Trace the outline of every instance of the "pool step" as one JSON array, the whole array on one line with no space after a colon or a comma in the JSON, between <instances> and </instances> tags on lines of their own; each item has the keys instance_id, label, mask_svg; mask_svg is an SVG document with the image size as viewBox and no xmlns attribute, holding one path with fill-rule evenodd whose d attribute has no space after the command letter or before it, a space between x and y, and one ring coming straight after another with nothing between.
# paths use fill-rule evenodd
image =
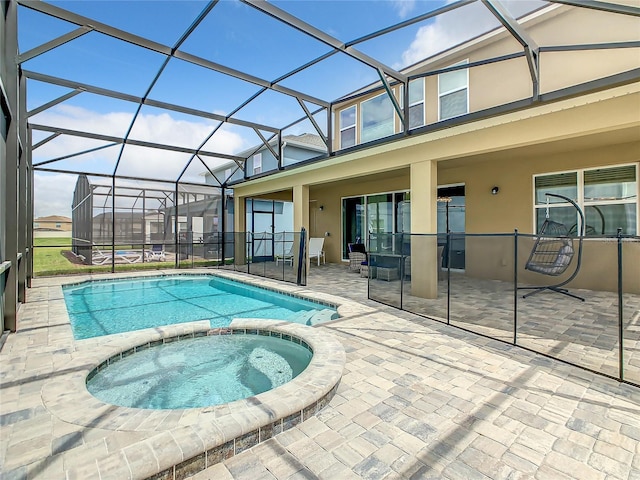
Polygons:
<instances>
[{"instance_id":1,"label":"pool step","mask_svg":"<svg viewBox=\"0 0 640 480\"><path fill-rule=\"evenodd\" d=\"M324 309L320 310L315 310L304 312L305 315L302 315L300 319L300 323L311 326L329 321L337 317L337 313L331 309Z\"/></svg>"},{"instance_id":2,"label":"pool step","mask_svg":"<svg viewBox=\"0 0 640 480\"><path fill-rule=\"evenodd\" d=\"M293 316L289 320L289 321L302 324L311 326L329 321L335 318L338 316L336 311L331 309L323 309L321 310L307 310L298 312Z\"/></svg>"}]
</instances>

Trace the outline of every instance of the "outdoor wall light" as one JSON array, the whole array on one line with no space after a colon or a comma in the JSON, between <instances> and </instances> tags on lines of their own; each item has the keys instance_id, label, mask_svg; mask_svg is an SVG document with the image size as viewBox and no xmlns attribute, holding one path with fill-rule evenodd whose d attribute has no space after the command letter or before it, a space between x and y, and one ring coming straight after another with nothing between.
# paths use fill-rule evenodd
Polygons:
<instances>
[{"instance_id":1,"label":"outdoor wall light","mask_svg":"<svg viewBox=\"0 0 640 480\"><path fill-rule=\"evenodd\" d=\"M319 205L319 210L322 211L324 210L324 206L322 204L320 207Z\"/></svg>"},{"instance_id":2,"label":"outdoor wall light","mask_svg":"<svg viewBox=\"0 0 640 480\"><path fill-rule=\"evenodd\" d=\"M498 194L499 190L499 187L498 186L494 186L491 190L491 194L494 195Z\"/></svg>"}]
</instances>

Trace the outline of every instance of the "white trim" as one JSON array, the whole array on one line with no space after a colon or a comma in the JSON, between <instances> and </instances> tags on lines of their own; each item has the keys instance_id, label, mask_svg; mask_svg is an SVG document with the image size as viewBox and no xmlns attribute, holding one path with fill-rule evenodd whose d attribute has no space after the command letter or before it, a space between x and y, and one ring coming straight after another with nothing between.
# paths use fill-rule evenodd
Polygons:
<instances>
[{"instance_id":1,"label":"white trim","mask_svg":"<svg viewBox=\"0 0 640 480\"><path fill-rule=\"evenodd\" d=\"M255 175L263 172L262 164L262 152L258 152L252 156L252 174Z\"/></svg>"},{"instance_id":2,"label":"white trim","mask_svg":"<svg viewBox=\"0 0 640 480\"><path fill-rule=\"evenodd\" d=\"M596 166L565 170L534 174L532 178L533 207L532 232L537 233L537 210L542 209L546 209L546 204L538 204L536 196L536 178L546 176L573 173L576 173L576 184L577 194L576 203L584 210L585 207L591 205L609 205L632 204L636 204L636 231L633 235L638 235L640 230L640 163L636 162L625 163ZM635 184L636 182L635 197L627 198L628 199L592 201L586 202L584 196L584 174L586 171L618 168L632 166L635 166ZM571 205L566 202L557 202L559 203L550 204L548 208L566 207Z\"/></svg>"},{"instance_id":3,"label":"white trim","mask_svg":"<svg viewBox=\"0 0 640 480\"><path fill-rule=\"evenodd\" d=\"M418 128L422 126L426 125L426 88L425 77L422 77L409 81L409 84L419 81L421 81L422 85L422 100L418 102L412 102L414 103L409 102L409 110L414 106L422 104L423 106L422 121L421 125L414 126L408 128ZM409 119L407 120L409 123L410 116L409 114ZM409 89L410 92L410 86Z\"/></svg>"},{"instance_id":4,"label":"white trim","mask_svg":"<svg viewBox=\"0 0 640 480\"><path fill-rule=\"evenodd\" d=\"M344 199L364 198L363 206L365 207L365 220L367 220L366 216L368 204L367 199L368 196L383 195L390 194L393 196L398 193L411 193L410 189L403 189L401 190L388 191L355 195L340 197L340 208L341 212L340 225L340 231L341 261L344 262L348 262L348 259L345 260L343 256L344 250L343 252L344 240L344 233L343 210L342 212L343 204ZM395 214L395 207L392 214L393 216L393 228L396 229ZM369 233L365 231L365 236L362 240L368 248L366 235Z\"/></svg>"},{"instance_id":5,"label":"white trim","mask_svg":"<svg viewBox=\"0 0 640 480\"><path fill-rule=\"evenodd\" d=\"M351 128L355 129L354 130L354 146L359 144L357 123L358 125L358 103L342 109L337 112L339 125L340 125L339 134L339 149L346 148L342 144L342 132ZM342 125L341 117L341 113L352 108L354 109L354 123L346 127Z\"/></svg>"},{"instance_id":6,"label":"white trim","mask_svg":"<svg viewBox=\"0 0 640 480\"><path fill-rule=\"evenodd\" d=\"M360 143L362 142L364 126L363 115L364 107L363 109L364 104L365 104L383 96L388 98L389 96L386 91L382 91L384 92L366 99L359 102L360 108L360 113L358 118L359 122L359 128L358 130L360 134ZM396 113L391 99L388 100L391 104L391 110L390 110L392 114L391 119L392 127L392 135L396 133ZM373 141L379 138L386 138L383 136L368 141Z\"/></svg>"},{"instance_id":7,"label":"white trim","mask_svg":"<svg viewBox=\"0 0 640 480\"><path fill-rule=\"evenodd\" d=\"M437 88L438 98L437 104L438 108L438 121L447 120L451 118L455 118L462 115L469 113L470 109L470 104L469 100L470 96L469 77L469 68L463 69L466 74L466 86L450 90L443 92L440 91L440 81L442 75L446 75L452 73L457 73L461 70L456 71L444 73L437 76L438 82ZM465 90L466 88L466 112L443 119L441 115L441 101L442 97L454 93ZM452 67L469 63L469 58L446 67L445 68Z\"/></svg>"}]
</instances>

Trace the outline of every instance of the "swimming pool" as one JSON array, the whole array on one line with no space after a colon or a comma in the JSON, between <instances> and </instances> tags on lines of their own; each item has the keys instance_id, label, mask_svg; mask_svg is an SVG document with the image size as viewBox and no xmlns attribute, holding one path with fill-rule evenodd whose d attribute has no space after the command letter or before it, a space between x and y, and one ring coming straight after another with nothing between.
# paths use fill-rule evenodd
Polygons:
<instances>
[{"instance_id":1,"label":"swimming pool","mask_svg":"<svg viewBox=\"0 0 640 480\"><path fill-rule=\"evenodd\" d=\"M253 318L276 319L310 325L337 318L336 309L331 306L282 294L243 283L211 275L173 275L126 279L91 281L63 287L65 301L75 339L82 339L166 325L209 319L211 327L227 327L233 318Z\"/></svg>"},{"instance_id":2,"label":"swimming pool","mask_svg":"<svg viewBox=\"0 0 640 480\"><path fill-rule=\"evenodd\" d=\"M158 342L158 344L123 357L111 358L106 367L93 371L88 377L87 390L105 403L127 407L151 409L183 409L218 405L253 396L281 386L298 376L307 366L311 360L312 354L310 347L299 339L293 340L291 336L272 335L268 332L259 334L208 335L204 331L200 337L185 339L174 339L169 343Z\"/></svg>"}]
</instances>

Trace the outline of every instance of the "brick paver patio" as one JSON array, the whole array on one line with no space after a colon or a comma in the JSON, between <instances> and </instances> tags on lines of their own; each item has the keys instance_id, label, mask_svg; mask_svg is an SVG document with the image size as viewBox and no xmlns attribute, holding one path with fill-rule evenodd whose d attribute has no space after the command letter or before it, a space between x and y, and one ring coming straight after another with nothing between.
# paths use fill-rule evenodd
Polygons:
<instances>
[{"instance_id":1,"label":"brick paver patio","mask_svg":"<svg viewBox=\"0 0 640 480\"><path fill-rule=\"evenodd\" d=\"M314 291L325 299L336 294L357 303L348 318L318 327L338 339L346 351L346 366L337 393L322 411L300 424L193 476L198 479L340 479L445 478L449 479L504 478L640 479L640 389L494 340L366 300L366 281L338 265L312 267L307 288L259 280L292 291ZM20 314L20 332L9 337L0 354L0 455L2 478L117 478L122 466L109 464L125 460L134 448L141 461L158 462L158 450L152 443L158 431L86 426L63 421L48 409L42 397L43 386L54 379L64 381L69 363L77 349L68 324L60 321L65 308L60 296L60 279L37 279Z\"/></svg>"}]
</instances>

